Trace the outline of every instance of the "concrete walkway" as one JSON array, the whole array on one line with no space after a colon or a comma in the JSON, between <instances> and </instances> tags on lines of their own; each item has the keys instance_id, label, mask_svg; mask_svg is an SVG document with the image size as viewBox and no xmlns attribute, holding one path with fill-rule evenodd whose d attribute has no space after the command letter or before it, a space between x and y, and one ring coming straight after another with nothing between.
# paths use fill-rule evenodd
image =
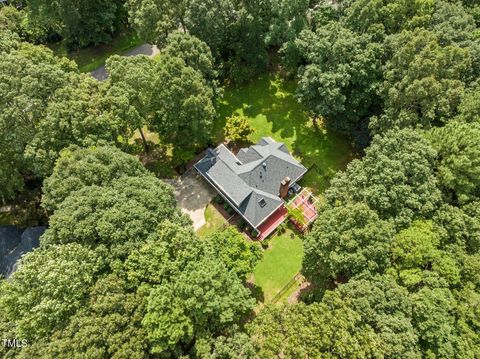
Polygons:
<instances>
[{"instance_id":1,"label":"concrete walkway","mask_svg":"<svg viewBox=\"0 0 480 359\"><path fill-rule=\"evenodd\" d=\"M177 203L183 213L187 214L193 220L193 226L195 231L202 227L206 223L205 218L205 209L215 195L215 192L192 168L183 175L173 180L163 180L174 187Z\"/></svg>"},{"instance_id":2,"label":"concrete walkway","mask_svg":"<svg viewBox=\"0 0 480 359\"><path fill-rule=\"evenodd\" d=\"M156 55L160 52L156 45L143 44L123 54L123 56L127 56L146 55L152 57ZM104 65L91 72L91 75L96 79L100 81L107 80L108 76L105 66Z\"/></svg>"}]
</instances>

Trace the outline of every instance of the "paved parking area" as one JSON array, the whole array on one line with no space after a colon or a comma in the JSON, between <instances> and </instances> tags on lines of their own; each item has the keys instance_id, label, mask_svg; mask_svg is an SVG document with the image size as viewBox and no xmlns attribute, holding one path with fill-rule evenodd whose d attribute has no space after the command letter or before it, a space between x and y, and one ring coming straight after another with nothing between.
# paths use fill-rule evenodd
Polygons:
<instances>
[{"instance_id":1,"label":"paved parking area","mask_svg":"<svg viewBox=\"0 0 480 359\"><path fill-rule=\"evenodd\" d=\"M205 217L204 215L206 206L208 205L215 195L214 190L198 175L194 169L189 169L184 175L172 180L167 180L175 189L175 195L177 202L183 213L189 215L193 222L194 229L197 230L205 224Z\"/></svg>"}]
</instances>

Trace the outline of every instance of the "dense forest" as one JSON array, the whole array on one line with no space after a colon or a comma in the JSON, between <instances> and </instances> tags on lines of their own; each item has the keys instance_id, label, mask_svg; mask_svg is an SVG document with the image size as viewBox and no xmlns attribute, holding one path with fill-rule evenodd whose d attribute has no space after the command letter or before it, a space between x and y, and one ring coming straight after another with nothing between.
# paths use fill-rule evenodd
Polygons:
<instances>
[{"instance_id":1,"label":"dense forest","mask_svg":"<svg viewBox=\"0 0 480 359\"><path fill-rule=\"evenodd\" d=\"M13 277L0 280L0 330L2 337L27 339L25 348L0 347L0 354L7 358L480 358L480 6L476 0L91 0L67 1L29 0L0 7L0 204L8 204L24 192L41 187L39 210L48 226L39 248L25 255ZM310 125L321 126L348 137L359 155L331 179L319 217L304 240L305 254L301 271L311 286L296 305L268 305L254 313L256 300L245 280L262 255L259 244L247 242L233 227L200 239L193 230L190 219L177 209L172 187L147 170L138 158L151 151L146 129L171 146L174 166L182 166L215 141L212 134L224 88L246 82L268 71L277 71L280 76L296 81L296 97L308 113ZM108 81L101 82L79 71L75 62L54 55L45 45L62 39L72 49L108 42L124 26L132 29L144 40L161 48L160 58L111 56L107 61Z\"/></svg>"}]
</instances>

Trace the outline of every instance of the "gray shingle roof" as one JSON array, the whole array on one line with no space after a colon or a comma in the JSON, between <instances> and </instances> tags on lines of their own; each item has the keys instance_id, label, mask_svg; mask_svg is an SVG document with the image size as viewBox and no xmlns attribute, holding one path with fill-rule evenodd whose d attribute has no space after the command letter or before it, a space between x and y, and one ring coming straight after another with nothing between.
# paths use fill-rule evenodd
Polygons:
<instances>
[{"instance_id":1,"label":"gray shingle roof","mask_svg":"<svg viewBox=\"0 0 480 359\"><path fill-rule=\"evenodd\" d=\"M252 226L256 227L260 224L284 202L279 196L280 182L286 177L290 177L292 185L306 173L306 168L289 154L287 147L282 143L276 142L269 137L264 137L257 144L245 149L241 149L236 156L226 148L223 144L214 149L208 149L205 157L195 164L195 168L222 194L227 198Z\"/></svg>"},{"instance_id":2,"label":"gray shingle roof","mask_svg":"<svg viewBox=\"0 0 480 359\"><path fill-rule=\"evenodd\" d=\"M39 246L39 238L45 231L47 227L31 227L24 230L14 226L4 226L0 228L0 274L3 276L8 278L16 269L19 259L25 254L31 251L35 248Z\"/></svg>"}]
</instances>

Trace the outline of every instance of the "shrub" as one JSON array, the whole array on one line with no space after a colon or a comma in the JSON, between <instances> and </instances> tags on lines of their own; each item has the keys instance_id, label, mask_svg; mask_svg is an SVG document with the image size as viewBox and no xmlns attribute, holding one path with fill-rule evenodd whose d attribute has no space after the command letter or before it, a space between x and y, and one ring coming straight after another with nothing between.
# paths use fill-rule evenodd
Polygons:
<instances>
[{"instance_id":1,"label":"shrub","mask_svg":"<svg viewBox=\"0 0 480 359\"><path fill-rule=\"evenodd\" d=\"M257 230L253 229L251 232L251 236L254 238L257 238L259 234Z\"/></svg>"},{"instance_id":2,"label":"shrub","mask_svg":"<svg viewBox=\"0 0 480 359\"><path fill-rule=\"evenodd\" d=\"M268 249L269 247L269 241L270 240L266 239L262 241L261 244L262 248L264 249Z\"/></svg>"},{"instance_id":3,"label":"shrub","mask_svg":"<svg viewBox=\"0 0 480 359\"><path fill-rule=\"evenodd\" d=\"M223 204L224 202L223 198L219 195L217 194L214 198L214 202L218 204Z\"/></svg>"},{"instance_id":4,"label":"shrub","mask_svg":"<svg viewBox=\"0 0 480 359\"><path fill-rule=\"evenodd\" d=\"M247 224L245 220L242 218L238 220L237 225L240 230L244 230Z\"/></svg>"}]
</instances>

